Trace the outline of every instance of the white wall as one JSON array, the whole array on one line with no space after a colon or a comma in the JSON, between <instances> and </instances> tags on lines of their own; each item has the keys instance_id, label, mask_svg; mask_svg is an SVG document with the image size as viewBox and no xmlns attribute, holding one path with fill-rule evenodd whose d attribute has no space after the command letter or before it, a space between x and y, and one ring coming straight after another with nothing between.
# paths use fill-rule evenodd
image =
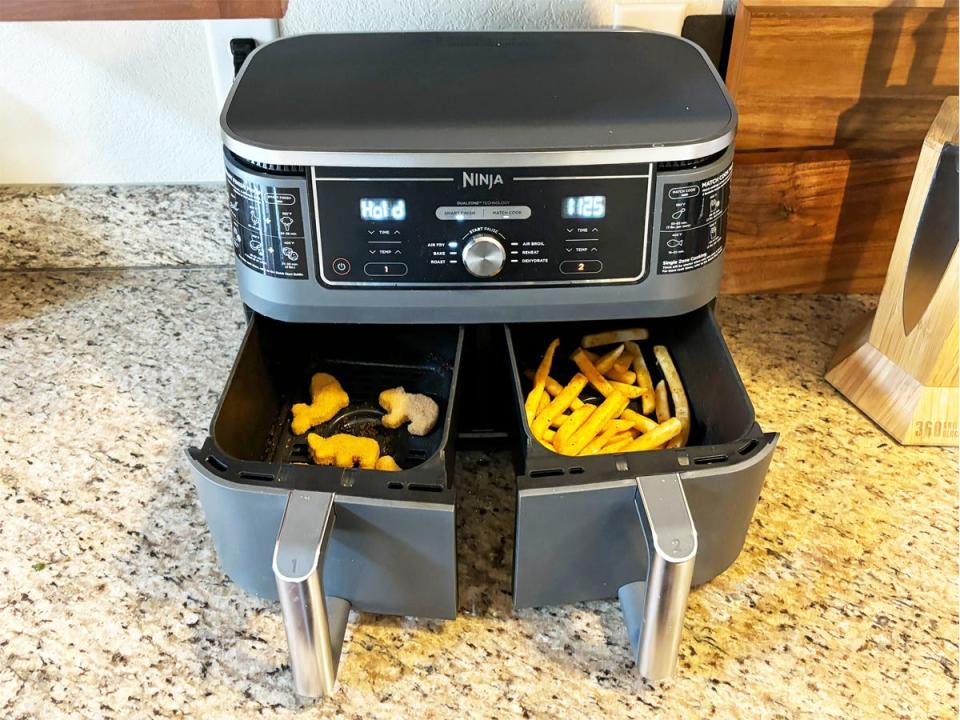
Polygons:
<instances>
[{"instance_id":1,"label":"white wall","mask_svg":"<svg viewBox=\"0 0 960 720\"><path fill-rule=\"evenodd\" d=\"M217 127L218 106L201 22L77 22L73 23L0 23L0 183L130 183L219 181L223 178ZM529 29L561 29L610 25L615 0L291 0L287 16L281 22L282 35L326 31Z\"/></svg>"}]
</instances>

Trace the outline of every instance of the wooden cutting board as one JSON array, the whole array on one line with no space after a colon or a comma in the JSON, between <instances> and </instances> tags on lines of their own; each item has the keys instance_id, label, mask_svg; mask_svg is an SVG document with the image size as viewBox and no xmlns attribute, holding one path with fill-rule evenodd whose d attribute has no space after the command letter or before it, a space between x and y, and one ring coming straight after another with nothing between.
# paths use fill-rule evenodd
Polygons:
<instances>
[{"instance_id":1,"label":"wooden cutting board","mask_svg":"<svg viewBox=\"0 0 960 720\"><path fill-rule=\"evenodd\" d=\"M921 143L944 98L955 93L958 82L958 14L956 1L914 0L882 4L873 0L742 0L736 17L727 80L740 114L726 254L724 292L880 292L896 236Z\"/></svg>"}]
</instances>

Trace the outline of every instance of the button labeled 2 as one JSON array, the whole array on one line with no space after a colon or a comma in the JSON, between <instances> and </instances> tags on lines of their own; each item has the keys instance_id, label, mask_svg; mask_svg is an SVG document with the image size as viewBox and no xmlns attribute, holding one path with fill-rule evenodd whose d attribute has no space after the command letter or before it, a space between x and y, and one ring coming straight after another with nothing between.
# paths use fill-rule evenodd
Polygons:
<instances>
[{"instance_id":1,"label":"button labeled 2","mask_svg":"<svg viewBox=\"0 0 960 720\"><path fill-rule=\"evenodd\" d=\"M371 262L364 265L364 271L365 275L373 277L396 276L405 276L409 270L405 263L394 262L382 263Z\"/></svg>"},{"instance_id":2,"label":"button labeled 2","mask_svg":"<svg viewBox=\"0 0 960 720\"><path fill-rule=\"evenodd\" d=\"M601 261L597 260L580 260L562 261L559 268L561 273L566 275L581 274L595 274L601 272L603 266Z\"/></svg>"}]
</instances>

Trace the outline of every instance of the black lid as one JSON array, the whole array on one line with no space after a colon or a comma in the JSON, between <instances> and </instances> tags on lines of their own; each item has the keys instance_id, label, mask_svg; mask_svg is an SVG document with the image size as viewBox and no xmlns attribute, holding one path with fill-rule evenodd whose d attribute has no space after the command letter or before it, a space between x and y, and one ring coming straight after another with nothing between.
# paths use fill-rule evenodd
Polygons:
<instances>
[{"instance_id":1,"label":"black lid","mask_svg":"<svg viewBox=\"0 0 960 720\"><path fill-rule=\"evenodd\" d=\"M262 47L251 55L228 99L220 122L226 135L239 143L275 150L333 152L444 152L547 151L685 145L718 139L734 129L736 118L732 103L708 58L692 43L670 35L628 31L567 32L320 34L288 37Z\"/></svg>"}]
</instances>

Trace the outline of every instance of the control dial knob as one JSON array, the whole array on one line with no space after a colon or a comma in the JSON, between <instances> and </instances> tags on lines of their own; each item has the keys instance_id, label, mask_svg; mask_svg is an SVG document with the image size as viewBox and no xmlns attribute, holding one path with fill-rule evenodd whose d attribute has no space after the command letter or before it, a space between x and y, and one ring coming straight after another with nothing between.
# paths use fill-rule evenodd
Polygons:
<instances>
[{"instance_id":1,"label":"control dial knob","mask_svg":"<svg viewBox=\"0 0 960 720\"><path fill-rule=\"evenodd\" d=\"M464 265L468 272L476 277L487 278L496 276L501 270L506 258L506 252L500 241L492 235L486 234L478 234L471 237L463 248L462 257Z\"/></svg>"}]
</instances>

